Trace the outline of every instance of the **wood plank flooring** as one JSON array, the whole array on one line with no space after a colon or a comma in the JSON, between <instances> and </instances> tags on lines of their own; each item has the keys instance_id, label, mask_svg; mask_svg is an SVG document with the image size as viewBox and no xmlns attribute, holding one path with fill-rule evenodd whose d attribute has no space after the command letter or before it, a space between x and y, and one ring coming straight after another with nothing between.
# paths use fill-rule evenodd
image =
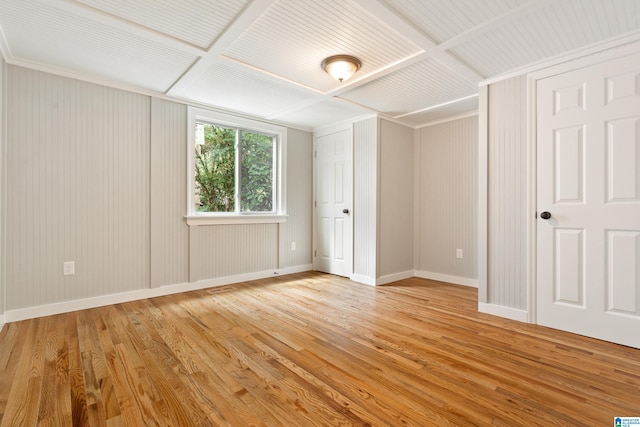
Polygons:
<instances>
[{"instance_id":1,"label":"wood plank flooring","mask_svg":"<svg viewBox=\"0 0 640 427\"><path fill-rule=\"evenodd\" d=\"M614 416L640 416L640 350L477 313L477 290L415 278L376 288L321 273L304 273L6 324L0 336L0 426L161 426L489 426L612 426Z\"/></svg>"}]
</instances>

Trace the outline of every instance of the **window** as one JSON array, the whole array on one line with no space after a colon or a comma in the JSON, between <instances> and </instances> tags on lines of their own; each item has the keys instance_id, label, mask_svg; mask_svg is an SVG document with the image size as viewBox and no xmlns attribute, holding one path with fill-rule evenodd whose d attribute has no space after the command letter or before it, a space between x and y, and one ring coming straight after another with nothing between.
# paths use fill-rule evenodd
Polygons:
<instances>
[{"instance_id":1,"label":"window","mask_svg":"<svg viewBox=\"0 0 640 427\"><path fill-rule=\"evenodd\" d=\"M189 202L187 219L189 224L267 222L284 222L283 166L284 160L285 129L281 127L194 108L190 108L189 129Z\"/></svg>"}]
</instances>

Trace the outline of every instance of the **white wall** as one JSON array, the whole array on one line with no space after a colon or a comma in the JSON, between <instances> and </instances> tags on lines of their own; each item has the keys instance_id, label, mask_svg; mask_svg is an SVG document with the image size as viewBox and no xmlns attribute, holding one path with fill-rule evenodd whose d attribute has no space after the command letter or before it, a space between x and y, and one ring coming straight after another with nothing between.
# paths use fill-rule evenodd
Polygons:
<instances>
[{"instance_id":1,"label":"white wall","mask_svg":"<svg viewBox=\"0 0 640 427\"><path fill-rule=\"evenodd\" d=\"M313 169L311 165L313 157L313 137L311 133L289 128L287 136L288 143L287 148L288 165L287 172L287 207L288 219L286 223L279 224L280 247L279 262L279 267L283 269L299 266L312 264L312 241ZM296 242L296 251L291 250L291 242Z\"/></svg>"},{"instance_id":2,"label":"white wall","mask_svg":"<svg viewBox=\"0 0 640 427\"><path fill-rule=\"evenodd\" d=\"M473 286L477 286L477 190L478 168L478 116L473 116L422 128L419 132L415 154L419 157L419 168L416 172L417 176L417 213L418 217L416 234L418 251L416 268L418 276ZM462 249L463 255L462 260L456 257L456 249Z\"/></svg>"},{"instance_id":3,"label":"white wall","mask_svg":"<svg viewBox=\"0 0 640 427\"><path fill-rule=\"evenodd\" d=\"M413 267L414 181L413 161L414 149L414 130L396 123L381 119L379 124L380 140L380 155L379 178L380 187L379 232L379 260L378 277L387 277L413 271Z\"/></svg>"},{"instance_id":4,"label":"white wall","mask_svg":"<svg viewBox=\"0 0 640 427\"><path fill-rule=\"evenodd\" d=\"M151 133L150 156L151 172L150 217L150 265L151 287L158 287L172 284L189 282L189 229L184 220L187 195L186 177L187 163L186 137L187 133L187 106L164 100L151 98Z\"/></svg>"},{"instance_id":5,"label":"white wall","mask_svg":"<svg viewBox=\"0 0 640 427\"><path fill-rule=\"evenodd\" d=\"M307 132L288 129L288 220L285 224L188 227L183 220L186 198L186 105L9 65L6 76L7 152L0 165L6 164L6 290L7 320L15 310L153 288L284 270L309 269L312 261L312 135ZM374 117L354 124L354 273L376 283L382 278L415 270L416 274L472 285L477 281L476 245L477 116L414 130ZM524 254L519 246L524 241L523 202L524 152L520 151L524 128L524 81L522 77L490 86L490 141L489 258L488 303L519 309L525 307ZM76 275L62 276L62 261L76 261ZM455 259L456 248L464 249L464 259ZM295 240L297 251L289 249ZM3 305L0 291L0 317Z\"/></svg>"},{"instance_id":6,"label":"white wall","mask_svg":"<svg viewBox=\"0 0 640 427\"><path fill-rule=\"evenodd\" d=\"M488 304L520 310L527 310L527 284L526 280L527 264L526 240L527 234L526 204L527 192L526 90L526 76L521 76L490 85L488 92L488 240L487 252L488 258L486 299Z\"/></svg>"},{"instance_id":7,"label":"white wall","mask_svg":"<svg viewBox=\"0 0 640 427\"><path fill-rule=\"evenodd\" d=\"M7 306L8 310L100 295L119 293L149 287L149 179L150 97L140 95L17 67L11 65L8 69L7 118ZM63 261L75 261L76 275L62 276Z\"/></svg>"},{"instance_id":8,"label":"white wall","mask_svg":"<svg viewBox=\"0 0 640 427\"><path fill-rule=\"evenodd\" d=\"M383 284L413 275L413 129L376 117L353 123L354 143L354 272L353 279L360 282L374 285Z\"/></svg>"},{"instance_id":9,"label":"white wall","mask_svg":"<svg viewBox=\"0 0 640 427\"><path fill-rule=\"evenodd\" d=\"M375 284L377 276L377 250L378 244L377 237L378 187L378 120L376 116L368 119L357 122L353 124L354 178L353 224L354 240L353 244L354 260L354 278L359 281Z\"/></svg>"},{"instance_id":10,"label":"white wall","mask_svg":"<svg viewBox=\"0 0 640 427\"><path fill-rule=\"evenodd\" d=\"M129 291L139 291L198 281L217 283L215 279L271 274L279 269L290 271L309 269L311 264L311 136L308 132L288 130L287 173L289 216L286 224L187 227L183 218L186 207L186 105L13 66L8 69L7 210L7 320L18 317L17 310L108 295L125 295ZM62 261L76 261L76 275L62 276ZM296 253L282 245L293 238L298 239Z\"/></svg>"},{"instance_id":11,"label":"white wall","mask_svg":"<svg viewBox=\"0 0 640 427\"><path fill-rule=\"evenodd\" d=\"M6 141L5 134L6 128L5 115L6 111L5 106L6 96L6 64L4 60L0 58L0 332L5 322L4 315L5 305L6 257L5 241L6 243L5 214L6 185L5 183L6 163Z\"/></svg>"}]
</instances>

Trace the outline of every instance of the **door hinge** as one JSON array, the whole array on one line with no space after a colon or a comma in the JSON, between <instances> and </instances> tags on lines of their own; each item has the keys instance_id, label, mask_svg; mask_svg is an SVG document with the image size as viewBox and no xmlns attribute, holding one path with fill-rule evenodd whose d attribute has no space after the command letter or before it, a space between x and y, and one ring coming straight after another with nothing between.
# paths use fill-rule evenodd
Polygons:
<instances>
[{"instance_id":1,"label":"door hinge","mask_svg":"<svg viewBox=\"0 0 640 427\"><path fill-rule=\"evenodd\" d=\"M317 257L317 252L318 251L314 250L314 257Z\"/></svg>"},{"instance_id":2,"label":"door hinge","mask_svg":"<svg viewBox=\"0 0 640 427\"><path fill-rule=\"evenodd\" d=\"M317 207L317 201L314 200L314 207Z\"/></svg>"},{"instance_id":3,"label":"door hinge","mask_svg":"<svg viewBox=\"0 0 640 427\"><path fill-rule=\"evenodd\" d=\"M314 151L314 158L317 158L317 151L318 150Z\"/></svg>"}]
</instances>

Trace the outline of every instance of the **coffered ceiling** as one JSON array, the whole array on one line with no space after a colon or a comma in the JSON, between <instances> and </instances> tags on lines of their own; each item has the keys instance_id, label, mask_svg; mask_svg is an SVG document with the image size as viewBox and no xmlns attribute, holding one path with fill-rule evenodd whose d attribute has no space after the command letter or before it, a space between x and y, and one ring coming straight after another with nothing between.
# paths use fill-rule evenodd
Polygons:
<instances>
[{"instance_id":1,"label":"coffered ceiling","mask_svg":"<svg viewBox=\"0 0 640 427\"><path fill-rule=\"evenodd\" d=\"M613 39L640 39L640 0L215 0L0 0L0 48L7 63L31 67L100 82L147 91L309 129L376 112L413 127L476 111L479 82L582 48ZM339 53L359 57L363 67L349 80L341 83L332 79L321 68L322 59Z\"/></svg>"}]
</instances>

